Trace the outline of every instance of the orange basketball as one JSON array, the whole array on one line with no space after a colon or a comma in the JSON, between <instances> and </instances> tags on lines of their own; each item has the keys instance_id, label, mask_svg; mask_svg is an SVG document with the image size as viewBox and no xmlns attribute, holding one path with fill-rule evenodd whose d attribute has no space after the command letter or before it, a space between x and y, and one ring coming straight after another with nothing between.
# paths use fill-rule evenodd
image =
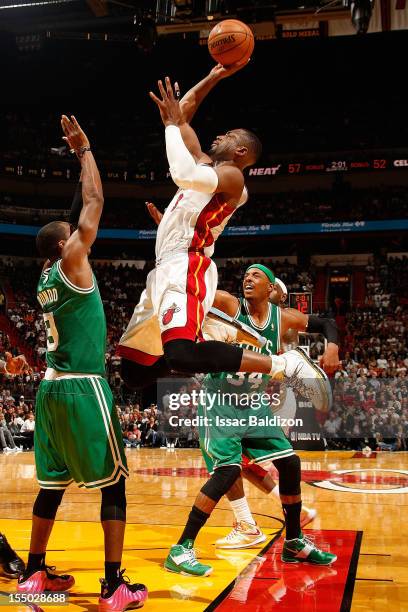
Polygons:
<instances>
[{"instance_id":1,"label":"orange basketball","mask_svg":"<svg viewBox=\"0 0 408 612\"><path fill-rule=\"evenodd\" d=\"M238 63L244 63L251 57L254 47L254 37L250 28L244 23L238 20L232 19L227 19L215 25L211 31L208 38L208 48L212 57L216 62L226 66Z\"/></svg>"}]
</instances>

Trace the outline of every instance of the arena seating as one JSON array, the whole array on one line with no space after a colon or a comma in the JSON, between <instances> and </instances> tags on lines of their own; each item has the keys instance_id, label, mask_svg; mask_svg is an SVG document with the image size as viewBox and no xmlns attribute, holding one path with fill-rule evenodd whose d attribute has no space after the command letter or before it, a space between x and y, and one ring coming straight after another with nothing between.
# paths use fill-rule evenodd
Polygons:
<instances>
[{"instance_id":1,"label":"arena seating","mask_svg":"<svg viewBox=\"0 0 408 612\"><path fill-rule=\"evenodd\" d=\"M373 259L366 267L366 300L360 307L347 313L341 351L342 369L336 375L334 386L334 407L322 429L330 448L361 448L369 444L375 449L383 445L384 450L405 449L408 436L408 353L407 349L408 309L406 299L407 271L406 258ZM120 359L115 355L117 342L142 291L146 276L154 262L146 262L142 268L106 263L95 264L94 268L101 292L108 324L108 340L106 352L107 375L116 398L126 445L133 448L142 445L161 445L165 443L160 427L165 418L162 405L153 410L150 406L140 406L141 397L127 393L120 376ZM0 323L3 330L8 329L10 333L0 332L0 357L13 346L26 353L34 369L33 374L13 379L3 376L0 382L0 394L9 391L14 399L23 395L27 404L27 413L32 410L36 390L45 370L44 354L45 338L40 311L36 304L35 289L40 270L39 262L18 262L10 258L1 265L0 276L8 278L8 308ZM287 260L274 265L275 274L284 281L290 291L314 291L314 270L304 270ZM242 274L249 262L240 260L229 260L219 266L219 286L233 293L240 293ZM180 433L178 444L196 445L196 436L186 431ZM15 401L10 407L17 409Z\"/></svg>"},{"instance_id":2,"label":"arena seating","mask_svg":"<svg viewBox=\"0 0 408 612\"><path fill-rule=\"evenodd\" d=\"M281 224L297 222L307 223L316 222L374 220L407 218L408 212L408 194L405 186L359 189L351 189L349 184L346 182L329 190L292 191L281 193L270 193L266 195L252 194L247 206L236 212L230 221L230 225L248 225ZM0 195L0 222L41 225L53 220L64 218L71 204L69 199L38 196L22 196L8 193ZM104 212L102 218L102 227L113 228L153 229L155 225L147 213L144 200L138 199L129 200L106 197ZM158 200L154 203L163 211L168 201Z\"/></svg>"}]
</instances>

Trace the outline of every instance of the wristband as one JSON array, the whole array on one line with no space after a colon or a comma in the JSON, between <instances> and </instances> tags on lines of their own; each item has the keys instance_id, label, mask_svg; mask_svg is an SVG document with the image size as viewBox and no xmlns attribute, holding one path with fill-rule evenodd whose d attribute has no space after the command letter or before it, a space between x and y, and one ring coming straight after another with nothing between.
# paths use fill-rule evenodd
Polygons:
<instances>
[{"instance_id":1,"label":"wristband","mask_svg":"<svg viewBox=\"0 0 408 612\"><path fill-rule=\"evenodd\" d=\"M81 159L86 151L91 151L91 148L88 146L82 146L84 147L80 147L79 150L74 149L70 149L70 153L73 154L75 153Z\"/></svg>"},{"instance_id":2,"label":"wristband","mask_svg":"<svg viewBox=\"0 0 408 612\"><path fill-rule=\"evenodd\" d=\"M79 149L79 152L77 152L78 157L81 158L82 158L86 151L91 151L91 148L88 146L84 146Z\"/></svg>"}]
</instances>

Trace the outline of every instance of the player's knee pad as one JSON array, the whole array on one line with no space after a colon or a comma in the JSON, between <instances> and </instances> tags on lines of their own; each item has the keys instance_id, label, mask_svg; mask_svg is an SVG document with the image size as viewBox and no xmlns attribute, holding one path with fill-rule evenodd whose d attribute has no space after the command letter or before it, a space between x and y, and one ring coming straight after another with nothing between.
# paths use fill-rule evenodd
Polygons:
<instances>
[{"instance_id":1,"label":"player's knee pad","mask_svg":"<svg viewBox=\"0 0 408 612\"><path fill-rule=\"evenodd\" d=\"M122 357L121 364L121 375L124 382L127 387L132 390L138 390L156 383L158 378L165 377L169 375L169 369L165 360L162 356L156 363L151 366L142 365Z\"/></svg>"},{"instance_id":2,"label":"player's knee pad","mask_svg":"<svg viewBox=\"0 0 408 612\"><path fill-rule=\"evenodd\" d=\"M178 339L165 343L164 348L164 356L169 367L173 370L187 373L206 372L239 371L241 364L243 349L239 347L229 345L223 342L213 341L209 341L197 343L190 340Z\"/></svg>"},{"instance_id":3,"label":"player's knee pad","mask_svg":"<svg viewBox=\"0 0 408 612\"><path fill-rule=\"evenodd\" d=\"M101 488L101 493L102 497L101 504L101 521L116 520L126 522L126 505L125 480L124 476L121 476L118 482L113 485Z\"/></svg>"},{"instance_id":4,"label":"player's knee pad","mask_svg":"<svg viewBox=\"0 0 408 612\"><path fill-rule=\"evenodd\" d=\"M294 496L295 495L300 495L301 491L300 482L301 484L301 465L300 458L295 454L288 457L278 459L273 462L279 474L279 490L282 495Z\"/></svg>"},{"instance_id":5,"label":"player's knee pad","mask_svg":"<svg viewBox=\"0 0 408 612\"><path fill-rule=\"evenodd\" d=\"M34 504L33 513L36 517L49 520L55 519L55 517L65 491L65 489L61 490L47 489L40 489Z\"/></svg>"},{"instance_id":6,"label":"player's knee pad","mask_svg":"<svg viewBox=\"0 0 408 612\"><path fill-rule=\"evenodd\" d=\"M225 495L241 473L240 465L232 465L230 466L221 467L216 469L211 477L203 487L202 486L201 492L212 500L217 502Z\"/></svg>"}]
</instances>

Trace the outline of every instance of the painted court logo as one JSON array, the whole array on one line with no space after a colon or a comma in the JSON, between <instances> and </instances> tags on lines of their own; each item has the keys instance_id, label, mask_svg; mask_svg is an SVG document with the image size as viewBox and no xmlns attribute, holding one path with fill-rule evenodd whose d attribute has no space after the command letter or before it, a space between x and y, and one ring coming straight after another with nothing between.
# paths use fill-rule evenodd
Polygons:
<instances>
[{"instance_id":1,"label":"painted court logo","mask_svg":"<svg viewBox=\"0 0 408 612\"><path fill-rule=\"evenodd\" d=\"M162 319L162 323L164 326L169 324L172 320L175 313L180 311L181 309L174 302L170 307L163 312Z\"/></svg>"},{"instance_id":2,"label":"painted court logo","mask_svg":"<svg viewBox=\"0 0 408 612\"><path fill-rule=\"evenodd\" d=\"M370 469L359 469L335 470L326 474L322 473L322 477L318 479L311 478L305 480L311 484L317 487L333 491L352 493L377 494L395 494L408 493L408 470L401 470L378 468L372 468Z\"/></svg>"}]
</instances>

